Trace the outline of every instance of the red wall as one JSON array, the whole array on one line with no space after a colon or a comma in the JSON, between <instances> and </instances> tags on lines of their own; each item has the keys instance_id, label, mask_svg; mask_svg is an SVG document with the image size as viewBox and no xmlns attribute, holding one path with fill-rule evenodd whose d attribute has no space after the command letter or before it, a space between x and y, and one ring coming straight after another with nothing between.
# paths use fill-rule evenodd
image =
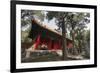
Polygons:
<instances>
[{"instance_id":1,"label":"red wall","mask_svg":"<svg viewBox=\"0 0 100 73\"><path fill-rule=\"evenodd\" d=\"M43 44L47 45L48 49L51 50L57 50L62 49L62 41L60 39L56 40L53 40L49 38L41 38L40 35L37 37L36 43L35 41L36 45L36 49L38 45L42 45ZM66 43L67 48L72 48L73 46L72 47L72 42L71 41L67 41L67 45Z\"/></svg>"}]
</instances>

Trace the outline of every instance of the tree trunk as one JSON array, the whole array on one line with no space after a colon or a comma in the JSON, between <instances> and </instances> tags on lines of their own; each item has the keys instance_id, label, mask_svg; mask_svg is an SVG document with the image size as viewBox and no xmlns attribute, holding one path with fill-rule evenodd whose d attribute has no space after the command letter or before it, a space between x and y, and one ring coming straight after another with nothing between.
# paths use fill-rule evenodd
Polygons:
<instances>
[{"instance_id":1,"label":"tree trunk","mask_svg":"<svg viewBox=\"0 0 100 73\"><path fill-rule=\"evenodd\" d=\"M76 48L75 47L75 37L74 28L72 28L72 40L73 48L72 53L73 55L77 55L78 53Z\"/></svg>"},{"instance_id":2,"label":"tree trunk","mask_svg":"<svg viewBox=\"0 0 100 73\"><path fill-rule=\"evenodd\" d=\"M79 51L79 55L81 52L81 43L80 38L78 41L79 45L78 43L79 49L78 47Z\"/></svg>"},{"instance_id":3,"label":"tree trunk","mask_svg":"<svg viewBox=\"0 0 100 73\"><path fill-rule=\"evenodd\" d=\"M64 23L64 19L63 17L62 26L62 45L63 47L62 52L63 54L62 59L65 60L67 59L67 53L68 55L67 50L66 43L67 45L66 36L66 28Z\"/></svg>"},{"instance_id":4,"label":"tree trunk","mask_svg":"<svg viewBox=\"0 0 100 73\"><path fill-rule=\"evenodd\" d=\"M72 54L74 54L74 30L72 28L72 42L73 46L72 50Z\"/></svg>"}]
</instances>

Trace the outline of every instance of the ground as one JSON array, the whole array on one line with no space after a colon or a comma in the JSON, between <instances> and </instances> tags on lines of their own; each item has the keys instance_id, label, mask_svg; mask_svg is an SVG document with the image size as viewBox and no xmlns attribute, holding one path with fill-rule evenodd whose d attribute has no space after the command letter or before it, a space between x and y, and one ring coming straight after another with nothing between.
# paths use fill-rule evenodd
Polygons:
<instances>
[{"instance_id":1,"label":"ground","mask_svg":"<svg viewBox=\"0 0 100 73\"><path fill-rule=\"evenodd\" d=\"M25 56L25 52L23 55L22 53L21 60L22 63L33 62L42 62L55 61L63 61L62 58L63 57L59 55L55 52L31 52L30 57L26 58ZM68 55L68 58L67 56L66 61L73 60L80 60L89 59L87 58L86 58L80 55L74 56L76 55Z\"/></svg>"}]
</instances>

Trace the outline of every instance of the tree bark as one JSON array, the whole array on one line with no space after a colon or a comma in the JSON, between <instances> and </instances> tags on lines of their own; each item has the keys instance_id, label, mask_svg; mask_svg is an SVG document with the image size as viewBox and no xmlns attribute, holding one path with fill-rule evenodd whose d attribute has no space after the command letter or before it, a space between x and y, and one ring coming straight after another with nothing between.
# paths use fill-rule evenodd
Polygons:
<instances>
[{"instance_id":1,"label":"tree bark","mask_svg":"<svg viewBox=\"0 0 100 73\"><path fill-rule=\"evenodd\" d=\"M67 59L67 50L66 43L67 45L66 36L66 27L65 26L64 19L63 17L62 24L62 45L63 47L62 52L63 54L62 59L65 60Z\"/></svg>"},{"instance_id":2,"label":"tree bark","mask_svg":"<svg viewBox=\"0 0 100 73\"><path fill-rule=\"evenodd\" d=\"M74 28L72 28L72 38L73 50L72 51L73 55L77 55L78 53L77 48L75 46L75 35Z\"/></svg>"}]
</instances>

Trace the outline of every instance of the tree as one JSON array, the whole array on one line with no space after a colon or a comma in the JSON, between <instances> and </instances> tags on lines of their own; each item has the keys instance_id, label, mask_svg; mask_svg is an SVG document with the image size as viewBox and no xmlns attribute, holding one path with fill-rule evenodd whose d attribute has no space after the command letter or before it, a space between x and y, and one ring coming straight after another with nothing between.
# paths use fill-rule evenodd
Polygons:
<instances>
[{"instance_id":1,"label":"tree","mask_svg":"<svg viewBox=\"0 0 100 73\"><path fill-rule=\"evenodd\" d=\"M89 23L90 19L89 21L89 15L90 17L89 13L83 13L73 12L69 12L67 18L68 19L67 22L69 24L70 32L72 37L73 45L73 50L74 48L73 52L76 52L77 55L77 51L75 50L77 50L75 46L76 45L75 42L75 37L77 34L81 34L79 35L82 36L82 33L79 33L84 30L85 27L86 29L86 25ZM76 32L76 30L77 30L77 31ZM79 41L80 41L80 40L79 39ZM80 43L79 44L80 46Z\"/></svg>"},{"instance_id":2,"label":"tree","mask_svg":"<svg viewBox=\"0 0 100 73\"><path fill-rule=\"evenodd\" d=\"M87 30L85 34L85 46L86 44L85 48L87 48L85 50L87 59L88 58L90 58L90 30Z\"/></svg>"},{"instance_id":3,"label":"tree","mask_svg":"<svg viewBox=\"0 0 100 73\"><path fill-rule=\"evenodd\" d=\"M29 39L28 37L30 32L32 28L32 20L35 18L42 21L44 20L44 15L43 11L35 10L21 10L21 27L22 31L21 32L21 36L22 42L24 42Z\"/></svg>"},{"instance_id":4,"label":"tree","mask_svg":"<svg viewBox=\"0 0 100 73\"><path fill-rule=\"evenodd\" d=\"M66 47L67 42L66 39L66 31L67 33L66 26L67 28L66 24L67 25L66 21L66 17L68 13L66 12L57 12L49 11L47 14L47 19L50 20L54 18L57 20L55 21L57 26L58 26L58 29L56 30L62 30L62 41L63 45L62 43L63 49L62 51L63 55L63 59L64 61L67 57L68 53L69 52L65 50L67 50Z\"/></svg>"},{"instance_id":5,"label":"tree","mask_svg":"<svg viewBox=\"0 0 100 73\"><path fill-rule=\"evenodd\" d=\"M44 16L45 16L44 13L43 13L44 11L39 11L39 10L21 10L21 20L22 20L22 26L27 24L26 23L28 23L28 22L31 23L31 21L32 19L36 18L42 21L44 20ZM27 22L25 23L25 22Z\"/></svg>"},{"instance_id":6,"label":"tree","mask_svg":"<svg viewBox=\"0 0 100 73\"><path fill-rule=\"evenodd\" d=\"M89 19L90 15L89 13L74 12L57 12L49 11L47 14L47 16L48 20L52 20L50 19L56 18L56 24L59 28L58 29L59 31L62 27L62 32L63 36L67 37L66 36L65 34L67 33L67 30L65 30L65 28L68 29L68 31L70 31L73 43L73 49L75 49L75 34L77 34L85 28L86 26L90 21ZM78 32L74 32L76 31L77 28L78 30ZM65 42L63 44L67 42L62 41ZM64 48L63 51L65 51Z\"/></svg>"}]
</instances>

